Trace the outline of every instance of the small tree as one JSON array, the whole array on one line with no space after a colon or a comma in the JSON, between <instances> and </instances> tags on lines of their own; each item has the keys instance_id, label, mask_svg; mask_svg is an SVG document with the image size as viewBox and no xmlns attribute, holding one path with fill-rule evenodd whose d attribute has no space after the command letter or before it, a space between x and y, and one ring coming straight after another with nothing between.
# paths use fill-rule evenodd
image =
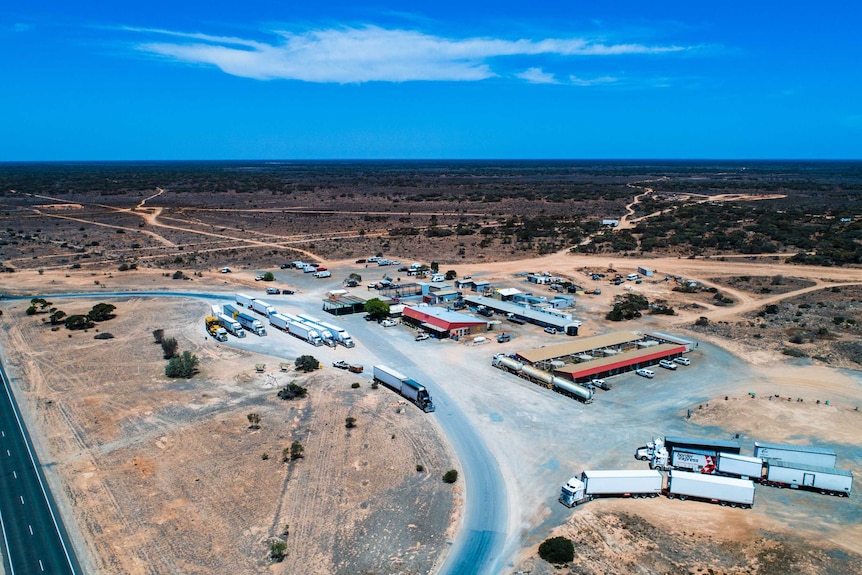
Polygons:
<instances>
[{"instance_id":1,"label":"small tree","mask_svg":"<svg viewBox=\"0 0 862 575\"><path fill-rule=\"evenodd\" d=\"M112 312L117 308L113 305L105 303L100 303L95 305L87 315L90 320L96 322L105 321L114 318L115 316Z\"/></svg>"},{"instance_id":2,"label":"small tree","mask_svg":"<svg viewBox=\"0 0 862 575\"><path fill-rule=\"evenodd\" d=\"M161 339L161 344L163 351L163 355L165 359L170 359L175 357L178 347L178 343L176 339L171 337Z\"/></svg>"},{"instance_id":3,"label":"small tree","mask_svg":"<svg viewBox=\"0 0 862 575\"><path fill-rule=\"evenodd\" d=\"M286 542L278 540L280 541L275 541L270 544L270 556L273 561L277 562L281 562L285 559L286 555Z\"/></svg>"},{"instance_id":4,"label":"small tree","mask_svg":"<svg viewBox=\"0 0 862 575\"><path fill-rule=\"evenodd\" d=\"M287 400L292 400L298 398L304 398L307 394L307 389L294 383L290 383L279 391L277 395L280 399Z\"/></svg>"},{"instance_id":5,"label":"small tree","mask_svg":"<svg viewBox=\"0 0 862 575\"><path fill-rule=\"evenodd\" d=\"M370 317L379 320L386 318L390 312L390 305L377 298L373 298L365 302L364 308Z\"/></svg>"},{"instance_id":6,"label":"small tree","mask_svg":"<svg viewBox=\"0 0 862 575\"><path fill-rule=\"evenodd\" d=\"M189 351L184 351L182 354L173 356L169 361L165 369L166 376L173 378L181 377L190 378L198 372L199 359Z\"/></svg>"},{"instance_id":7,"label":"small tree","mask_svg":"<svg viewBox=\"0 0 862 575\"><path fill-rule=\"evenodd\" d=\"M572 541L564 537L554 537L546 540L540 545L538 551L541 558L546 561L553 564L564 564L573 561L574 557L574 546Z\"/></svg>"},{"instance_id":8,"label":"small tree","mask_svg":"<svg viewBox=\"0 0 862 575\"><path fill-rule=\"evenodd\" d=\"M439 266L438 262L436 262L432 261L430 264L430 268L432 273L438 273L439 271Z\"/></svg>"},{"instance_id":9,"label":"small tree","mask_svg":"<svg viewBox=\"0 0 862 575\"><path fill-rule=\"evenodd\" d=\"M455 270L448 270L445 275L445 279L448 280L453 280L457 278L457 274Z\"/></svg>"},{"instance_id":10,"label":"small tree","mask_svg":"<svg viewBox=\"0 0 862 575\"><path fill-rule=\"evenodd\" d=\"M250 429L260 429L261 416L257 413L249 413L247 416L250 425Z\"/></svg>"},{"instance_id":11,"label":"small tree","mask_svg":"<svg viewBox=\"0 0 862 575\"><path fill-rule=\"evenodd\" d=\"M164 333L164 329L157 329L152 332L154 339L157 344L161 344L163 340Z\"/></svg>"},{"instance_id":12,"label":"small tree","mask_svg":"<svg viewBox=\"0 0 862 575\"><path fill-rule=\"evenodd\" d=\"M275 278L272 272L266 272L263 276L263 281L267 281L269 282L274 281Z\"/></svg>"},{"instance_id":13,"label":"small tree","mask_svg":"<svg viewBox=\"0 0 862 575\"><path fill-rule=\"evenodd\" d=\"M320 366L320 364L318 360L312 356L308 355L304 355L299 357L295 360L295 369L299 371L305 372L309 372L317 370Z\"/></svg>"},{"instance_id":14,"label":"small tree","mask_svg":"<svg viewBox=\"0 0 862 575\"><path fill-rule=\"evenodd\" d=\"M81 330L94 327L94 323L87 318L87 316L79 314L69 316L65 318L65 325L66 329L73 330Z\"/></svg>"},{"instance_id":15,"label":"small tree","mask_svg":"<svg viewBox=\"0 0 862 575\"><path fill-rule=\"evenodd\" d=\"M304 455L304 446L298 441L293 441L289 448L289 455L291 460L301 459Z\"/></svg>"},{"instance_id":16,"label":"small tree","mask_svg":"<svg viewBox=\"0 0 862 575\"><path fill-rule=\"evenodd\" d=\"M347 417L345 420L345 427L349 429L355 428L356 426L356 418L352 417Z\"/></svg>"},{"instance_id":17,"label":"small tree","mask_svg":"<svg viewBox=\"0 0 862 575\"><path fill-rule=\"evenodd\" d=\"M57 325L61 323L63 319L66 315L66 313L58 309L51 311L50 320L51 325Z\"/></svg>"},{"instance_id":18,"label":"small tree","mask_svg":"<svg viewBox=\"0 0 862 575\"><path fill-rule=\"evenodd\" d=\"M444 474L442 479L445 483L452 484L456 482L458 478L458 470L451 469Z\"/></svg>"}]
</instances>

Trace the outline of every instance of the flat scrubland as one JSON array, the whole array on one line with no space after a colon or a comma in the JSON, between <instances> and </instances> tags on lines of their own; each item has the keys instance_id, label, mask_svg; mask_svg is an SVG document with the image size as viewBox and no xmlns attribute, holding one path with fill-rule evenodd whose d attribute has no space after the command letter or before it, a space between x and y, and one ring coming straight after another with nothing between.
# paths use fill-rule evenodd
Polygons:
<instances>
[{"instance_id":1,"label":"flat scrubland","mask_svg":"<svg viewBox=\"0 0 862 575\"><path fill-rule=\"evenodd\" d=\"M115 338L95 341L96 332L52 331L43 314L26 316L27 299L1 302L2 349L31 430L79 550L93 573L427 573L436 570L458 530L462 501L461 484L444 485L439 477L459 464L436 420L383 389L371 390L366 372L394 346L430 373L429 385L455 398L494 456L507 483L507 573L859 573L862 509L855 494L847 499L758 487L755 509L744 511L688 501L601 500L570 511L555 501L561 483L584 468L639 468L633 449L660 434L739 438L746 454L754 440L829 445L839 453L839 465L862 477L860 342L862 269L785 262L818 246L793 247L787 228L727 219L717 233L702 225L732 208L748 214L786 214L795 203L804 207L798 231L852 235L858 222L838 221L857 199L848 192L831 214L807 213L836 190L791 179L764 187L758 177L737 179L661 173L593 174L433 170L374 173L359 181L354 171L319 180L319 172L250 180L239 168L215 178L191 170L166 182L161 171L86 187L68 174L2 189L3 265L0 293L44 297L67 313L84 313L101 300L115 304L117 317L96 327ZM629 374L616 379L587 406L491 368L492 354L562 342L532 326L503 325L515 337L510 343L468 346L449 341L415 342L406 327L388 328L386 344L358 345L350 359L366 364L361 378L328 367L336 353L267 337L218 345L203 335L208 300L135 296L136 291L212 293L227 302L235 291L263 293L255 274L272 270L277 284L299 292L275 305L320 315L320 298L351 272L373 280L397 270L353 263L379 251L404 263L438 261L441 268L538 293L544 291L513 274L546 270L601 295L577 295L575 313L586 336L620 329L669 331L700 342L691 366L646 381ZM160 328L201 359L201 373L189 379L168 380L152 330ZM617 323L604 318L617 296L637 294L672 307L677 313ZM576 562L558 570L535 557L539 542L559 533L576 541ZM297 258L316 259L333 269L332 280L320 281L278 267ZM656 271L640 284L593 281L587 272L633 272L640 264ZM306 352L320 358L325 368L307 375L278 365ZM308 398L285 402L275 394L290 381L308 388ZM279 538L287 544L287 558L279 564L268 557L269 544ZM305 457L285 463L281 454L294 440L303 443ZM105 298L62 299L54 295L101 291ZM353 333L383 328L345 317ZM599 229L597 219L620 217L620 230ZM697 246L694 237L726 237L734 241ZM840 246L829 244L816 252L841 259ZM260 430L249 428L248 413L261 414ZM346 429L345 417L356 417L358 427ZM170 279L178 269L189 279Z\"/></svg>"}]
</instances>

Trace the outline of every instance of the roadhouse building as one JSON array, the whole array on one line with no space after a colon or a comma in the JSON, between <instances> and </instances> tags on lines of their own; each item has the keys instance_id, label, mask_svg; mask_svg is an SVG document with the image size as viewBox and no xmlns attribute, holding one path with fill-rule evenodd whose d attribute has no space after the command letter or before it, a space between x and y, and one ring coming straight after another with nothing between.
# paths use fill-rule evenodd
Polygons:
<instances>
[{"instance_id":1,"label":"roadhouse building","mask_svg":"<svg viewBox=\"0 0 862 575\"><path fill-rule=\"evenodd\" d=\"M488 331L488 322L465 314L434 307L405 307L402 314L402 322L415 326L438 338L452 337L456 339L472 334Z\"/></svg>"}]
</instances>

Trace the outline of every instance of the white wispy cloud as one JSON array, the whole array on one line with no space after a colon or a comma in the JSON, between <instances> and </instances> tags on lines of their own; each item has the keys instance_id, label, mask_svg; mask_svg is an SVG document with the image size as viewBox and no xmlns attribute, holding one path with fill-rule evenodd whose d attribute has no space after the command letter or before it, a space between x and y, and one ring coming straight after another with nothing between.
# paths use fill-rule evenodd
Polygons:
<instances>
[{"instance_id":1,"label":"white wispy cloud","mask_svg":"<svg viewBox=\"0 0 862 575\"><path fill-rule=\"evenodd\" d=\"M533 67L516 74L517 77L531 83L542 84L555 84L559 83L555 76L553 74L545 72L540 67Z\"/></svg>"},{"instance_id":2,"label":"white wispy cloud","mask_svg":"<svg viewBox=\"0 0 862 575\"><path fill-rule=\"evenodd\" d=\"M256 79L288 79L312 82L357 83L373 81L401 82L412 81L476 81L498 76L490 61L502 57L523 57L547 55L581 57L663 54L682 52L690 48L682 46L651 46L631 43L607 44L581 39L510 40L491 38L450 39L416 31L367 27L315 30L299 33L276 31L277 42L269 43L233 37L126 27L126 31L161 37L162 41L143 42L136 46L141 51L185 62L217 66L227 74ZM515 76L531 82L554 82L554 77L537 67L532 67Z\"/></svg>"},{"instance_id":3,"label":"white wispy cloud","mask_svg":"<svg viewBox=\"0 0 862 575\"><path fill-rule=\"evenodd\" d=\"M604 76L593 78L583 78L572 75L569 78L570 83L577 86L591 86L611 84L619 82L619 78L611 76Z\"/></svg>"}]
</instances>

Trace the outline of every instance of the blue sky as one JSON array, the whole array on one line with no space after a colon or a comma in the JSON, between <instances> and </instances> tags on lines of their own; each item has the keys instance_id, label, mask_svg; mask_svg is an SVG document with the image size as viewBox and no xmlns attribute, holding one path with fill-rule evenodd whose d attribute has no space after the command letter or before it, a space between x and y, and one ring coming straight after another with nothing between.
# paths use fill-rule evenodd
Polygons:
<instances>
[{"instance_id":1,"label":"blue sky","mask_svg":"<svg viewBox=\"0 0 862 575\"><path fill-rule=\"evenodd\" d=\"M862 43L858 39L862 10L852 2L782 2L568 1L395 3L247 1L12 1L0 5L0 161L24 160L557 158L862 159Z\"/></svg>"}]
</instances>

